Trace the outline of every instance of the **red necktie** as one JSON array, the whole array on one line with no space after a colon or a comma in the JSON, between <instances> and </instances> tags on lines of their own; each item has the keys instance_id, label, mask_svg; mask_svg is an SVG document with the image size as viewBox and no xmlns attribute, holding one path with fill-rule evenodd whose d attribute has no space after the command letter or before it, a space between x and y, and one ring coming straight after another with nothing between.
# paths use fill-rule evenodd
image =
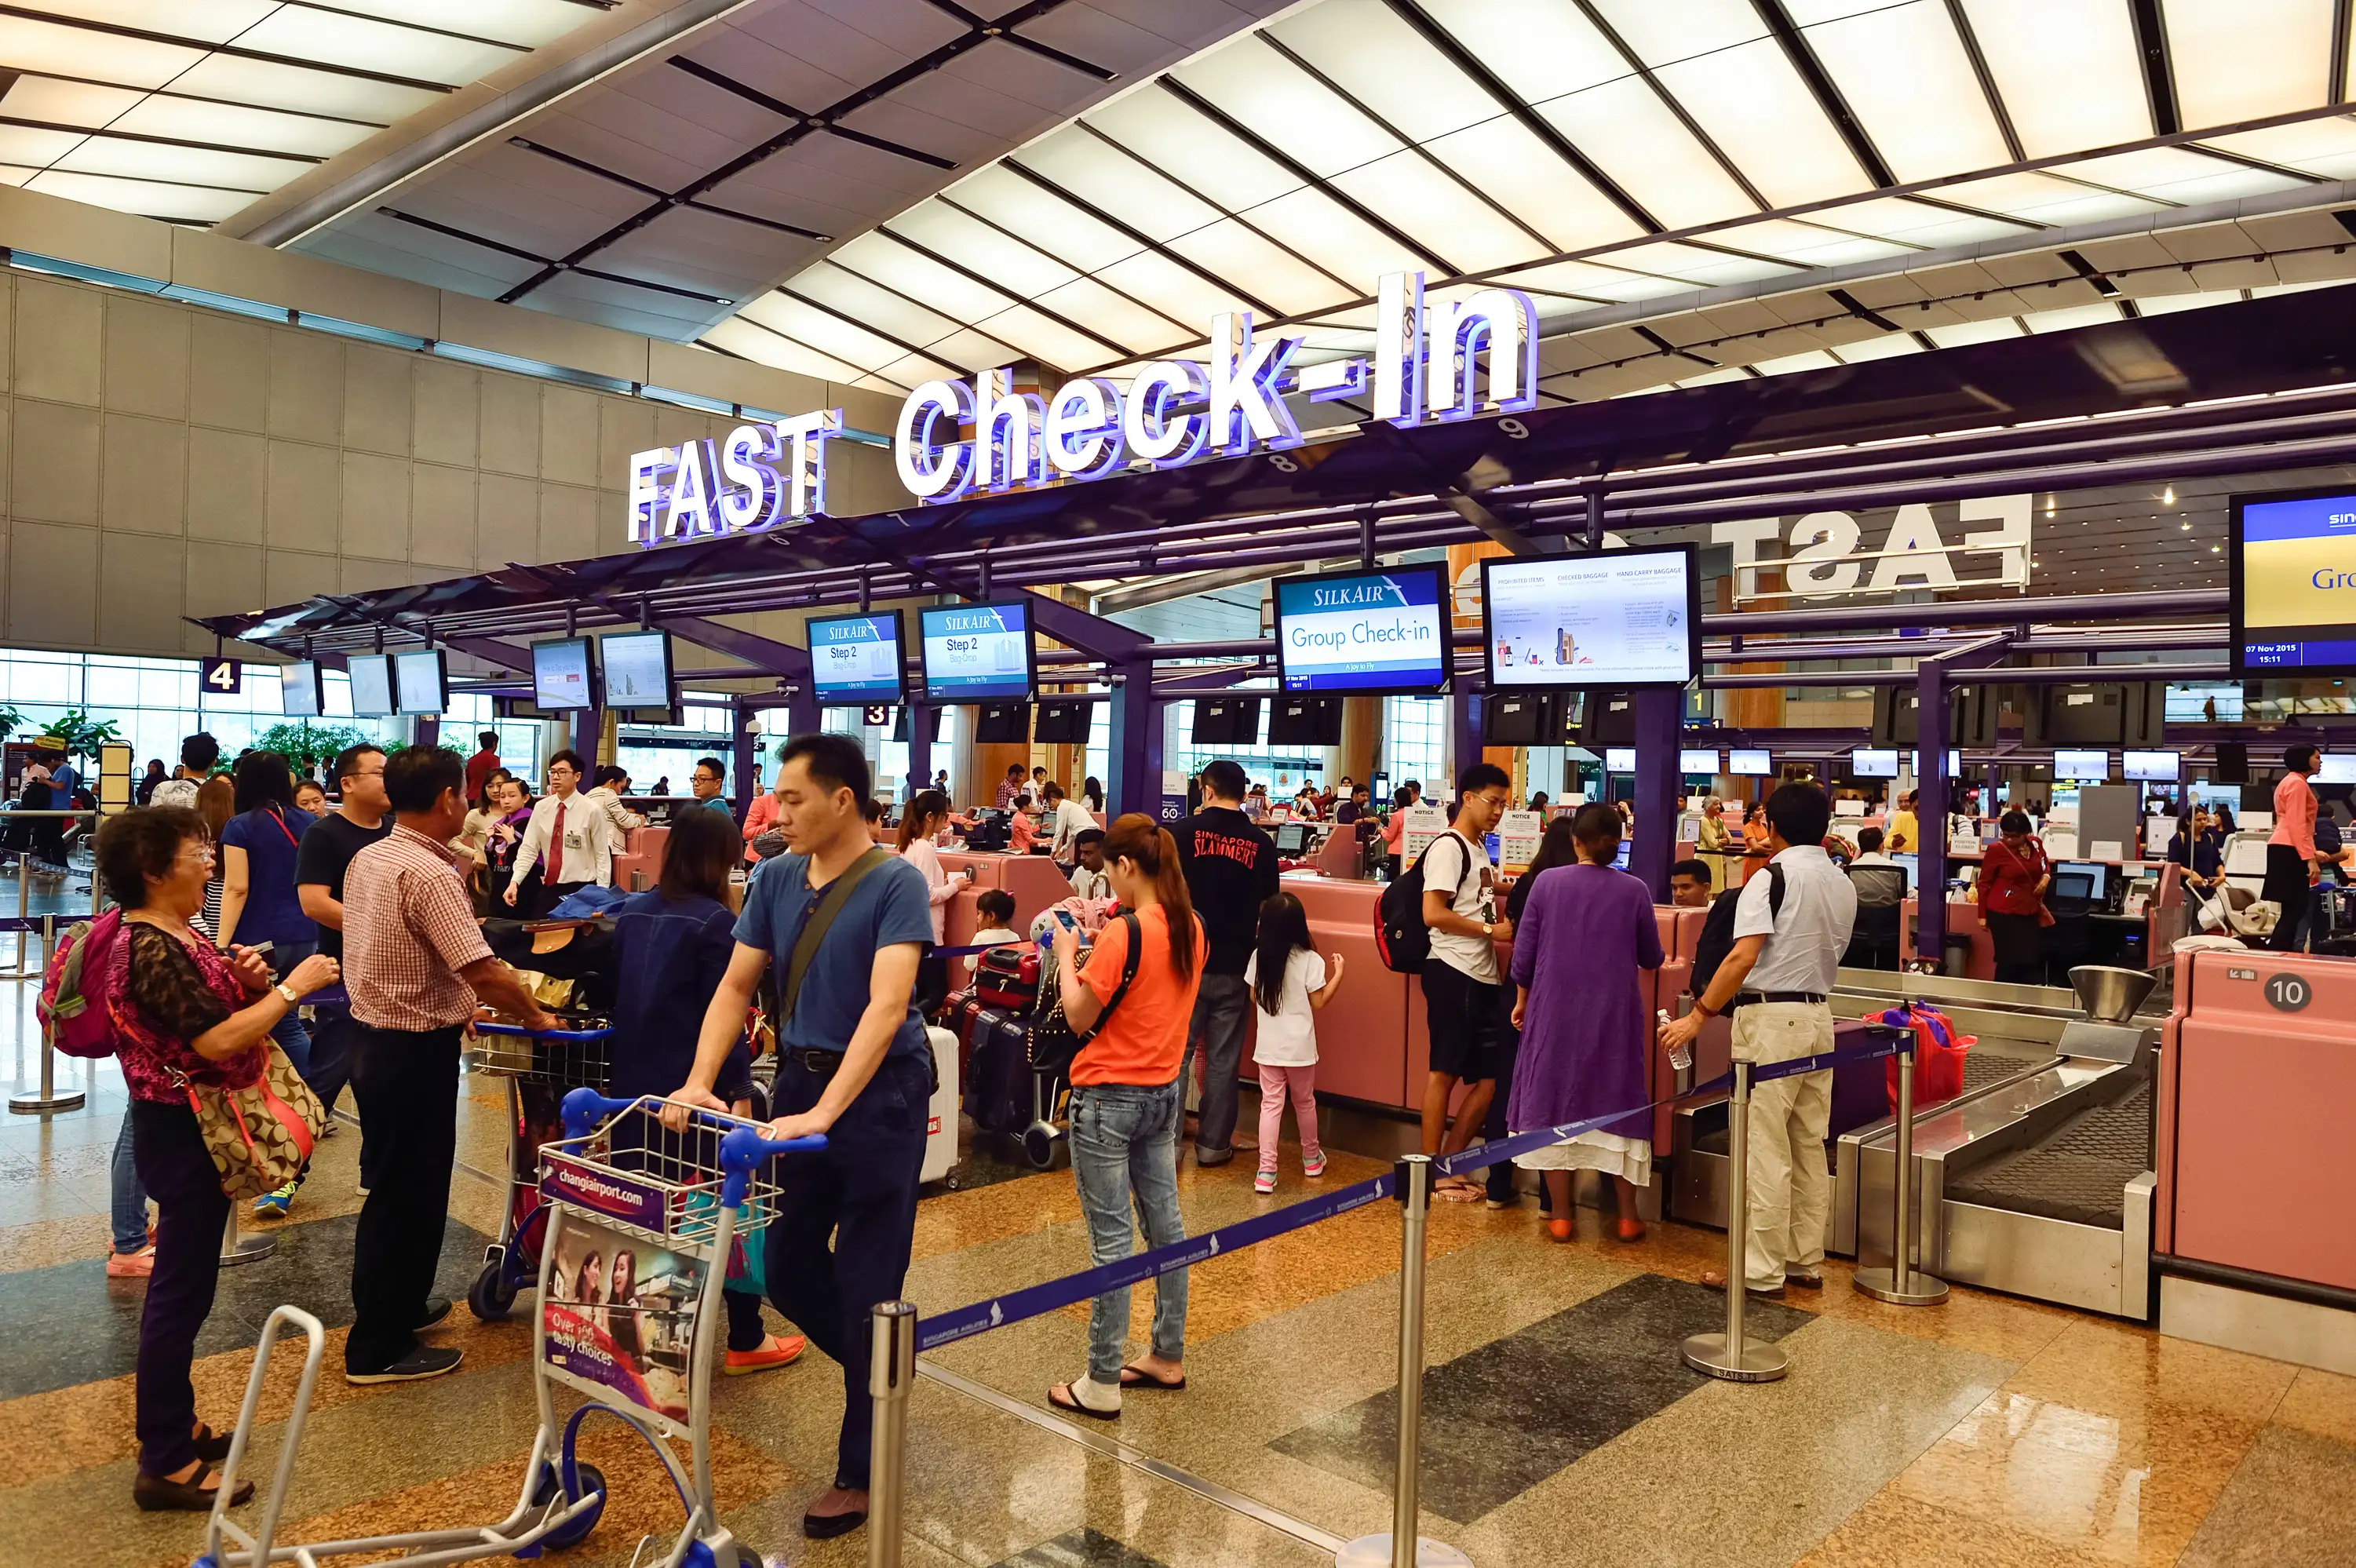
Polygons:
<instances>
[{"instance_id":1,"label":"red necktie","mask_svg":"<svg viewBox=\"0 0 2356 1568\"><path fill-rule=\"evenodd\" d=\"M546 880L552 885L561 883L564 840L563 832L566 809L566 802L560 797L555 809L549 854L549 865Z\"/></svg>"}]
</instances>

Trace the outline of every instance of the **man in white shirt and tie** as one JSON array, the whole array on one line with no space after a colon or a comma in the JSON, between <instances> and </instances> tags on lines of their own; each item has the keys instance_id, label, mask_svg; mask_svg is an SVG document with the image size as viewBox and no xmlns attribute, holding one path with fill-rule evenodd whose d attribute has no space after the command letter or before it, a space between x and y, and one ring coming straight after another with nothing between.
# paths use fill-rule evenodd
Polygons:
<instances>
[{"instance_id":1,"label":"man in white shirt and tie","mask_svg":"<svg viewBox=\"0 0 2356 1568\"><path fill-rule=\"evenodd\" d=\"M544 863L539 889L525 915L539 918L583 885L611 886L615 828L602 803L576 793L585 767L577 753L566 748L551 757L547 770L548 792L535 802L520 843L504 900L512 907L518 903L518 893L533 866Z\"/></svg>"}]
</instances>

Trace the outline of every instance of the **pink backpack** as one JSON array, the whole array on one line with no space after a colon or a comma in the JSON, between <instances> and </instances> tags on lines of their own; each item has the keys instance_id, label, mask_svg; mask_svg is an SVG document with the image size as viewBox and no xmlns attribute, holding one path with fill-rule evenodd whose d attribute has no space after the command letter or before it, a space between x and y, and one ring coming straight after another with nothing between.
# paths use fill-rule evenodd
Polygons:
<instances>
[{"instance_id":1,"label":"pink backpack","mask_svg":"<svg viewBox=\"0 0 2356 1568\"><path fill-rule=\"evenodd\" d=\"M91 919L71 925L45 970L37 1011L48 1045L65 1054L88 1059L113 1056L117 1045L109 1004L111 961L121 935L122 917L119 908L110 908Z\"/></svg>"}]
</instances>

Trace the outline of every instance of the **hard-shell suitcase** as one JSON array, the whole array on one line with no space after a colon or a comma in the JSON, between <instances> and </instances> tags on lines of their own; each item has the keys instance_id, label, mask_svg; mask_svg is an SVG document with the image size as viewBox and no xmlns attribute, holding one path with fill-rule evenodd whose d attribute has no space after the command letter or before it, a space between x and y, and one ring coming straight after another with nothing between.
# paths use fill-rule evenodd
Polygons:
<instances>
[{"instance_id":1,"label":"hard-shell suitcase","mask_svg":"<svg viewBox=\"0 0 2356 1568\"><path fill-rule=\"evenodd\" d=\"M986 1005L1026 1015L1037 1003L1040 982L1040 952L1034 945L1006 945L982 953L976 972L976 993Z\"/></svg>"},{"instance_id":2,"label":"hard-shell suitcase","mask_svg":"<svg viewBox=\"0 0 2356 1568\"><path fill-rule=\"evenodd\" d=\"M1019 1134L1034 1116L1032 1076L1028 1062L1028 1034L1026 1022L1000 1008L982 1006L977 1013L973 1026L970 1076L966 1079L966 1109L980 1129L1003 1134Z\"/></svg>"}]
</instances>

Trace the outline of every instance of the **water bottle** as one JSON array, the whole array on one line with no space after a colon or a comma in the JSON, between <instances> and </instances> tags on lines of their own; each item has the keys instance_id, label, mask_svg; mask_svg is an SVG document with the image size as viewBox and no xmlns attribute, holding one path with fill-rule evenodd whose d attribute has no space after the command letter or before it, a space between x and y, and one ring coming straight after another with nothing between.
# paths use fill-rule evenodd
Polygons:
<instances>
[{"instance_id":1,"label":"water bottle","mask_svg":"<svg viewBox=\"0 0 2356 1568\"><path fill-rule=\"evenodd\" d=\"M1693 1082L1693 1058L1689 1045L1680 1044L1671 1047L1670 1059L1675 1075L1675 1092L1681 1096L1690 1091ZM1665 1027L1670 1023L1670 1016L1665 1008L1656 1012L1656 1018L1659 1025Z\"/></svg>"}]
</instances>

